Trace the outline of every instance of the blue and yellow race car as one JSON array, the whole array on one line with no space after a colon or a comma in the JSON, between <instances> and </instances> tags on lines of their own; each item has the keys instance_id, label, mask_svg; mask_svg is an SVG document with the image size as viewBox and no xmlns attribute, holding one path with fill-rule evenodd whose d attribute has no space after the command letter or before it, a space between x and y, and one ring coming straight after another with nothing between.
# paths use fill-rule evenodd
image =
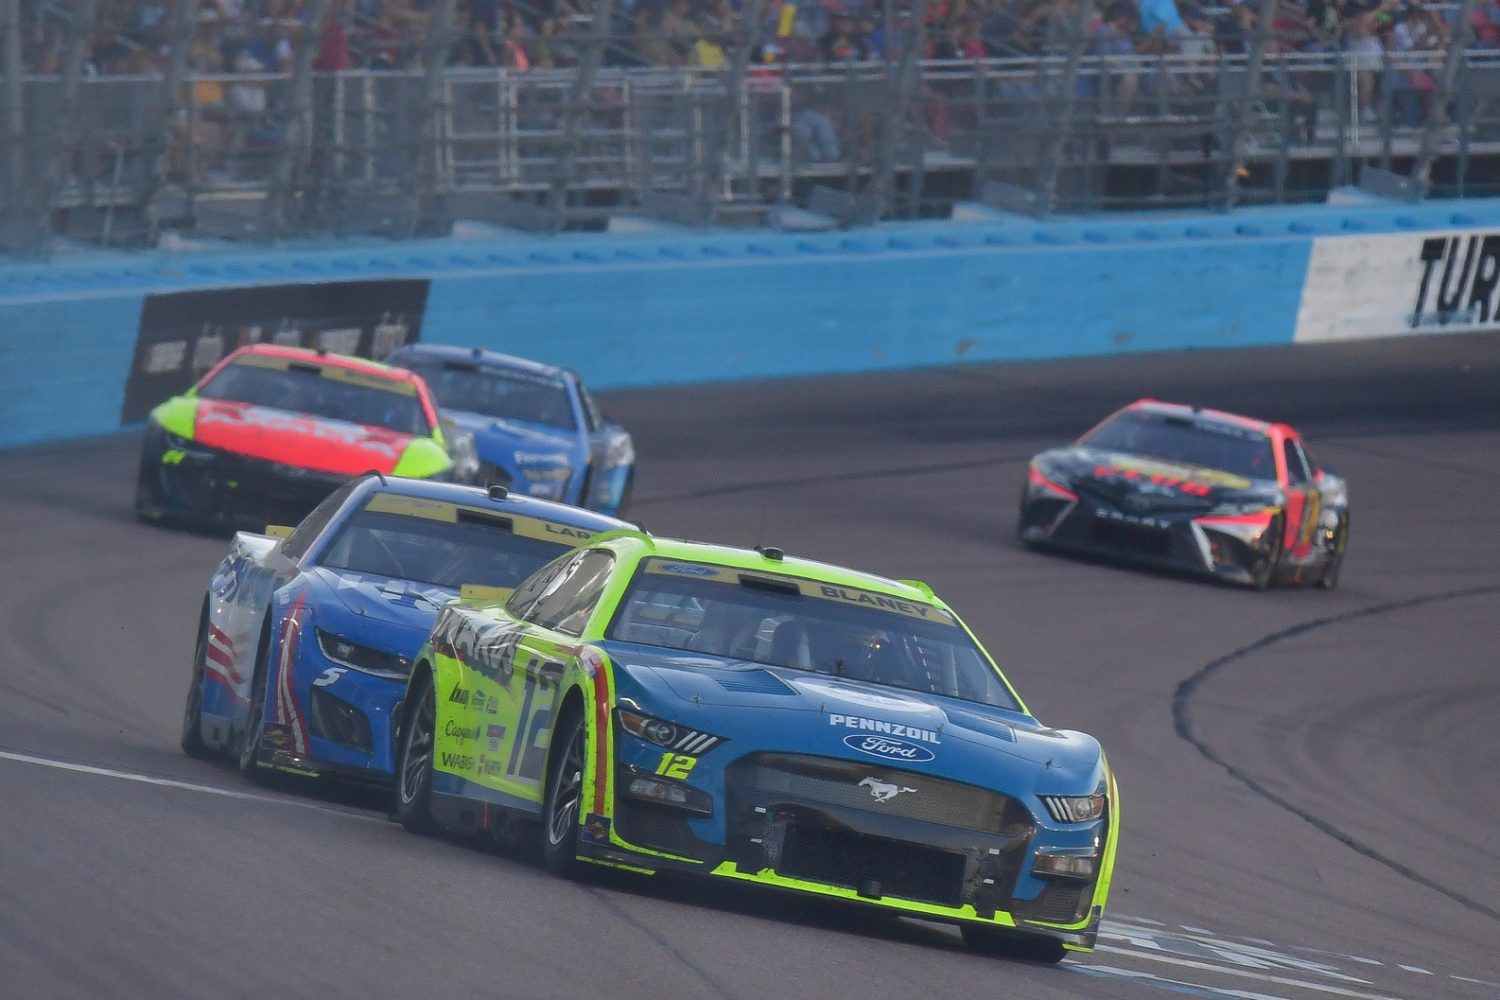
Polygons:
<instances>
[{"instance_id":1,"label":"blue and yellow race car","mask_svg":"<svg viewBox=\"0 0 1500 1000\"><path fill-rule=\"evenodd\" d=\"M508 841L534 827L549 868L570 875L591 863L645 873L689 873L824 897L959 925L970 945L1046 962L1093 948L1112 876L1119 827L1118 790L1099 744L1088 735L1049 728L1033 717L971 632L924 583L895 581L783 555L663 539L624 529L597 537L534 574L504 599L461 600L445 607L416 659L399 721L397 816L410 831L477 830Z\"/></svg>"},{"instance_id":2,"label":"blue and yellow race car","mask_svg":"<svg viewBox=\"0 0 1500 1000\"><path fill-rule=\"evenodd\" d=\"M274 535L238 532L211 580L202 608L181 737L183 751L195 757L228 752L251 778L276 770L305 775L337 775L387 783L393 776L391 722L413 662L441 608L466 588L512 588L542 565L596 533L625 526L623 521L560 504L508 495L505 490L369 475L348 481L317 506L296 529L277 529Z\"/></svg>"}]
</instances>

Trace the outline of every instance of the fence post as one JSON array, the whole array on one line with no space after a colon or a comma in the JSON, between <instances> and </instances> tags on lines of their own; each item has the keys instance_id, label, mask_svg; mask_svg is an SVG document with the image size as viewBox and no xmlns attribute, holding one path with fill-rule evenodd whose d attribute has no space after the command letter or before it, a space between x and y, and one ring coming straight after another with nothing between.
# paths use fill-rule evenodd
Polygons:
<instances>
[{"instance_id":1,"label":"fence post","mask_svg":"<svg viewBox=\"0 0 1500 1000\"><path fill-rule=\"evenodd\" d=\"M408 204L403 224L408 236L420 231L433 217L439 184L439 165L443 162L450 132L441 121L447 104L444 98L444 68L453 30L456 0L438 0L434 19L423 47L423 70L420 107L416 115L420 125L409 155L404 159L407 166L401 185L408 193Z\"/></svg>"},{"instance_id":2,"label":"fence post","mask_svg":"<svg viewBox=\"0 0 1500 1000\"><path fill-rule=\"evenodd\" d=\"M913 0L911 32L903 49L899 63L892 67L889 61L885 61L889 102L882 117L877 169L874 181L877 219L885 217L894 204L895 171L898 152L899 135L907 126L907 117L913 104L914 90L920 86L922 77L920 61L925 47L925 21L928 0ZM918 155L925 155L925 142ZM887 39L891 27L887 24Z\"/></svg>"},{"instance_id":3,"label":"fence post","mask_svg":"<svg viewBox=\"0 0 1500 1000\"><path fill-rule=\"evenodd\" d=\"M1227 148L1229 156L1224 184L1223 207L1230 210L1238 203L1240 196L1239 173L1244 168L1247 155L1245 136L1246 126L1254 106L1260 102L1264 93L1262 75L1266 43L1272 31L1276 0L1261 0L1257 11L1256 26L1247 60L1245 84L1237 96Z\"/></svg>"},{"instance_id":4,"label":"fence post","mask_svg":"<svg viewBox=\"0 0 1500 1000\"><path fill-rule=\"evenodd\" d=\"M1430 113L1423 131L1419 152L1414 162L1410 176L1424 196L1430 188L1430 177L1439 139L1438 132L1449 120L1447 105L1453 100L1458 71L1468 45L1472 30L1471 20L1476 0L1462 0L1459 10L1458 20L1448 48Z\"/></svg>"},{"instance_id":5,"label":"fence post","mask_svg":"<svg viewBox=\"0 0 1500 1000\"><path fill-rule=\"evenodd\" d=\"M25 117L22 102L23 95L22 78L24 69L21 57L20 0L0 0L0 72L3 76L4 135L7 152L5 156L5 184L0 221L10 232L0 231L0 248L14 240L19 246L23 241L21 230L24 217L26 169Z\"/></svg>"},{"instance_id":6,"label":"fence post","mask_svg":"<svg viewBox=\"0 0 1500 1000\"><path fill-rule=\"evenodd\" d=\"M555 228L560 230L564 226L573 167L575 139L585 100L592 106L593 87L604 49L609 43L614 0L594 0L591 35L584 49L563 110L555 172L549 194L548 207L553 216Z\"/></svg>"},{"instance_id":7,"label":"fence post","mask_svg":"<svg viewBox=\"0 0 1500 1000\"><path fill-rule=\"evenodd\" d=\"M1047 145L1042 162L1039 206L1043 215L1050 215L1056 210L1058 175L1062 166L1062 159L1071 135L1078 102L1077 90L1082 59L1089 40L1088 30L1093 14L1093 0L1077 0L1078 4L1068 48L1061 85L1060 104L1052 140Z\"/></svg>"},{"instance_id":8,"label":"fence post","mask_svg":"<svg viewBox=\"0 0 1500 1000\"><path fill-rule=\"evenodd\" d=\"M297 170L306 156L305 151L312 100L312 66L320 49L328 0L309 0L305 22L312 29L302 40L296 51L286 108L284 112L282 141L275 158L264 208L265 232L273 239L284 234L288 227L288 205L293 196Z\"/></svg>"}]
</instances>

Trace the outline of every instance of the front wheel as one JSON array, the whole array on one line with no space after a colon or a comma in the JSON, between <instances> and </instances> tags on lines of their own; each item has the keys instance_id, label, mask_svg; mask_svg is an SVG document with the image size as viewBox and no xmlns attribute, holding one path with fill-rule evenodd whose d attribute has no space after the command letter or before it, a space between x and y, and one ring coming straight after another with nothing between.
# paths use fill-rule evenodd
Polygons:
<instances>
[{"instance_id":1,"label":"front wheel","mask_svg":"<svg viewBox=\"0 0 1500 1000\"><path fill-rule=\"evenodd\" d=\"M1251 568L1251 580L1255 589L1263 591L1270 587L1275 578L1283 548L1284 538L1284 522L1279 515L1271 521L1267 531L1268 541L1265 552L1256 559Z\"/></svg>"},{"instance_id":2,"label":"front wheel","mask_svg":"<svg viewBox=\"0 0 1500 1000\"><path fill-rule=\"evenodd\" d=\"M580 868L577 859L579 820L587 746L587 729L582 713L571 710L555 731L556 737L548 763L543 826L543 856L545 864L553 873L567 877L577 877Z\"/></svg>"},{"instance_id":3,"label":"front wheel","mask_svg":"<svg viewBox=\"0 0 1500 1000\"><path fill-rule=\"evenodd\" d=\"M1327 590L1335 589L1338 585L1347 544L1349 527L1347 514L1345 514L1335 534L1331 552L1327 557L1317 584L1319 588Z\"/></svg>"},{"instance_id":4,"label":"front wheel","mask_svg":"<svg viewBox=\"0 0 1500 1000\"><path fill-rule=\"evenodd\" d=\"M269 776L267 770L260 766L259 755L264 729L265 694L270 656L270 636L269 629L262 639L250 690L250 702L246 725L240 741L237 761L239 770L249 779L259 784L267 783Z\"/></svg>"},{"instance_id":5,"label":"front wheel","mask_svg":"<svg viewBox=\"0 0 1500 1000\"><path fill-rule=\"evenodd\" d=\"M438 829L431 814L432 768L435 739L435 700L433 684L429 678L418 682L419 688L415 695L415 708L410 712L401 741L401 749L397 767L397 789L396 818L407 831L423 835L433 834Z\"/></svg>"},{"instance_id":6,"label":"front wheel","mask_svg":"<svg viewBox=\"0 0 1500 1000\"><path fill-rule=\"evenodd\" d=\"M1061 941L1048 937L1009 933L989 927L965 924L960 927L965 944L975 951L1026 961L1048 964L1055 964L1061 961L1066 954L1066 949Z\"/></svg>"},{"instance_id":7,"label":"front wheel","mask_svg":"<svg viewBox=\"0 0 1500 1000\"><path fill-rule=\"evenodd\" d=\"M200 627L195 647L194 661L185 705L180 737L180 746L184 753L193 758L202 759L210 756L210 750L202 737L202 707L209 625L206 607L200 621Z\"/></svg>"}]
</instances>

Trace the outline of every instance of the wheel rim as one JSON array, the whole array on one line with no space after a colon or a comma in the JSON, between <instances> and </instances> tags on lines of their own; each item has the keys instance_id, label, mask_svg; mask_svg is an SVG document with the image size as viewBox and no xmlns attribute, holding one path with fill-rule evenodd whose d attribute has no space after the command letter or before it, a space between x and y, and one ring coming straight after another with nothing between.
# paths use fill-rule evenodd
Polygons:
<instances>
[{"instance_id":1,"label":"wheel rim","mask_svg":"<svg viewBox=\"0 0 1500 1000\"><path fill-rule=\"evenodd\" d=\"M425 690L408 732L403 759L401 782L401 795L403 803L410 805L420 793L422 780L432 757L435 716L435 706L432 689L429 684Z\"/></svg>"},{"instance_id":2,"label":"wheel rim","mask_svg":"<svg viewBox=\"0 0 1500 1000\"><path fill-rule=\"evenodd\" d=\"M575 730L559 768L556 787L552 799L552 807L548 825L549 842L554 846L561 845L576 822L583 777L584 755L584 728L580 723Z\"/></svg>"}]
</instances>

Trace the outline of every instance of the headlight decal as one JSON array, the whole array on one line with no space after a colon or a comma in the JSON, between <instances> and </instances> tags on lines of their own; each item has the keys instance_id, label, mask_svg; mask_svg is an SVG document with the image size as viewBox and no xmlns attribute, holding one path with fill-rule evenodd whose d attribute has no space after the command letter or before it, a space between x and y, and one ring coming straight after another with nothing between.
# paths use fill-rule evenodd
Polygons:
<instances>
[{"instance_id":1,"label":"headlight decal","mask_svg":"<svg viewBox=\"0 0 1500 1000\"><path fill-rule=\"evenodd\" d=\"M1107 796L1102 792L1097 792L1090 795L1078 796L1066 796L1044 795L1040 797L1054 821L1066 823L1083 823L1095 821L1103 815Z\"/></svg>"},{"instance_id":2,"label":"headlight decal","mask_svg":"<svg viewBox=\"0 0 1500 1000\"><path fill-rule=\"evenodd\" d=\"M405 679L410 673L412 664L408 658L350 641L318 627L316 633L320 651L325 658L344 665L361 672L389 679Z\"/></svg>"}]
</instances>

